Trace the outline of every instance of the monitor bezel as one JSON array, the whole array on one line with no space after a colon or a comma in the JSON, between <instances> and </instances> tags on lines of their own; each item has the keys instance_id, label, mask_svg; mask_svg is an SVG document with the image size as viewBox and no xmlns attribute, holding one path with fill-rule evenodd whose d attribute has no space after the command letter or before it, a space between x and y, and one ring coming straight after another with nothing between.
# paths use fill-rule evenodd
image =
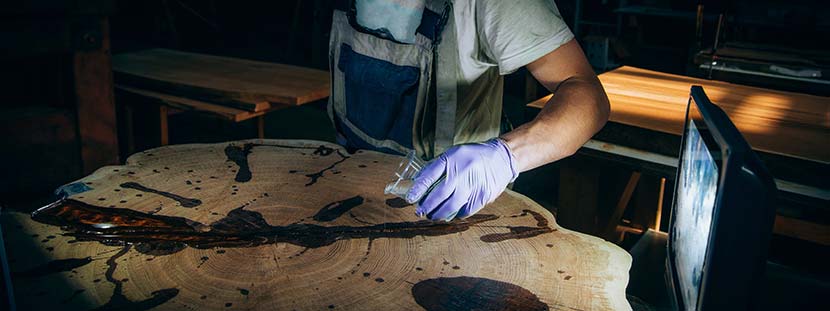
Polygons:
<instances>
[{"instance_id":1,"label":"monitor bezel","mask_svg":"<svg viewBox=\"0 0 830 311\"><path fill-rule=\"evenodd\" d=\"M671 233L674 229L680 174L682 167L686 137L690 121L699 125L703 123L708 131L700 135L711 135L710 140L702 137L708 148L715 147L708 144L712 142L720 149L721 155L719 166L718 186L712 214L712 218L697 304L698 308L751 305L752 301L730 301L730 294L739 299L749 297L752 288L736 288L732 285L742 282L728 279L728 275L714 275L734 272L741 276L758 277L759 271L762 276L766 260L766 253L775 213L774 200L776 190L771 176L740 133L724 112L710 101L701 86L692 86L687 106L676 179L667 247L667 272L676 308L682 311L685 306L680 288L678 275L674 266L675 256L673 249L674 240ZM744 233L721 224L722 216L726 219L725 223L738 221L739 217L745 217L749 223L759 223L757 227L741 228L748 234L758 238L741 245L737 237ZM690 113L693 103L701 114L700 120L690 120ZM762 193L753 198L741 197L747 193ZM729 249L740 254L718 252L719 249ZM722 205L732 206L723 213ZM742 253L738 250L742 247L748 251Z\"/></svg>"},{"instance_id":2,"label":"monitor bezel","mask_svg":"<svg viewBox=\"0 0 830 311\"><path fill-rule=\"evenodd\" d=\"M711 120L711 113L700 107L711 103L706 96L701 94L693 87L687 104L681 141L681 150L679 154L672 208L670 219L668 242L668 259L672 264L668 270L671 276L674 298L678 310L684 310L686 305L681 288L679 275L673 264L677 262L676 255L672 246L676 242L674 232L677 213L675 213L681 189L680 181L685 157L685 152L690 124L694 123L703 142L708 150L719 149L720 155L716 158L712 156L718 172L716 194L713 204L712 219L709 230L709 234L704 257L704 264L708 261L710 248L712 240L712 232L716 224L719 200L721 200L723 181L726 174L726 163L731 153L730 147ZM708 274L708 265L704 265L701 272L703 277L698 293L698 309L700 305L700 298L703 294L703 286L705 282L705 278ZM693 109L700 113L700 119L693 118L692 113Z\"/></svg>"}]
</instances>

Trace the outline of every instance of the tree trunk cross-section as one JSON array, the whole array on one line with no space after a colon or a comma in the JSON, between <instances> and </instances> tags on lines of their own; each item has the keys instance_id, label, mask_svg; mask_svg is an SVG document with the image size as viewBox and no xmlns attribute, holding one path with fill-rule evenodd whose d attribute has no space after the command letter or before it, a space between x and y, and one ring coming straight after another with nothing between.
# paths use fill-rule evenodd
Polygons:
<instances>
[{"instance_id":1,"label":"tree trunk cross-section","mask_svg":"<svg viewBox=\"0 0 830 311\"><path fill-rule=\"evenodd\" d=\"M558 227L551 214L529 199L509 190L475 216L447 223L424 221L414 215L414 207L382 193L401 157L367 151L350 154L338 146L316 141L250 140L225 143L169 146L134 154L124 166L106 166L61 190L69 196L28 215L8 211L2 218L18 304L23 309L103 310L242 309L318 310L339 309L394 310L400 309L455 310L579 310L630 309L624 295L631 259L623 250L605 241Z\"/></svg>"}]
</instances>

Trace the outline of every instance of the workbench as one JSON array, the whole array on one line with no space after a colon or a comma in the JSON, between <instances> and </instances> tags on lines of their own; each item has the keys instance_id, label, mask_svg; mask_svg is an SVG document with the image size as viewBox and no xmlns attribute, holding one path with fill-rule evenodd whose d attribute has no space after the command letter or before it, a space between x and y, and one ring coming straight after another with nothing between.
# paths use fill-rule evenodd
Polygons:
<instances>
[{"instance_id":1,"label":"workbench","mask_svg":"<svg viewBox=\"0 0 830 311\"><path fill-rule=\"evenodd\" d=\"M107 166L58 190L64 198L30 215L5 209L0 219L7 247L17 303L21 310L104 310L226 310L230 308L256 309L437 310L503 309L510 310L630 310L625 294L631 257L612 243L558 226L549 211L510 189L474 216L450 222L433 222L417 218L414 206L382 192L403 157L369 151L350 153L340 146L324 142L288 140L247 140L215 144L172 145L136 153L123 166Z\"/></svg>"},{"instance_id":2,"label":"workbench","mask_svg":"<svg viewBox=\"0 0 830 311\"><path fill-rule=\"evenodd\" d=\"M210 114L230 122L239 122L257 118L257 138L265 138L264 115L274 111L305 104L329 97L330 90L329 75L326 71L289 65L157 48L113 55L113 69L115 76L117 95L125 99L125 117L128 141L126 142L128 153L134 153L132 106L147 106L159 110L160 146L169 144L168 116L185 111L196 111Z\"/></svg>"},{"instance_id":3,"label":"workbench","mask_svg":"<svg viewBox=\"0 0 830 311\"><path fill-rule=\"evenodd\" d=\"M651 188L655 198L651 203L664 206L658 213L666 215L671 198L690 87L701 84L712 102L724 110L776 179L780 202L792 200L826 208L830 199L830 190L826 181L830 173L830 98L758 88L664 73L625 66L599 75L609 99L611 110L608 125L580 149L579 156L606 160L622 165L635 171L622 193L621 199L612 214L618 215L636 187ZM563 224L584 232L609 234L617 223L601 224L597 221L598 208L596 197L599 180L598 166L593 161L574 159L561 169L561 180L558 217ZM780 207L775 228L776 233L830 245L830 234L825 226L782 214ZM527 105L538 112L553 95L549 95Z\"/></svg>"}]
</instances>

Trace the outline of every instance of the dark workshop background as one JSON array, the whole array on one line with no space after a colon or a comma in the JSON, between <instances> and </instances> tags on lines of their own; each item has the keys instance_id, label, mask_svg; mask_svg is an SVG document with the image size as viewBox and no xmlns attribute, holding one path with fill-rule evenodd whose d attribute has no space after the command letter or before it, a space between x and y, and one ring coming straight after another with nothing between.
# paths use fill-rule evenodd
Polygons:
<instances>
[{"instance_id":1,"label":"dark workshop background","mask_svg":"<svg viewBox=\"0 0 830 311\"><path fill-rule=\"evenodd\" d=\"M64 29L49 29L48 25L36 30L15 28L21 20L34 18L48 20L89 13L109 15L112 54L155 47L297 65L328 70L328 36L331 20L331 0L262 1L148 0L144 1L16 1L0 5L1 26L0 39L0 151L0 206L28 211L52 199L51 193L56 187L83 176L79 151L72 57L61 47L53 49L36 36L43 33L61 33ZM790 53L811 60L826 73L830 62L830 13L825 0L736 0L732 1L652 0L629 1L615 0L558 0L557 4L563 17L577 36L598 73L625 65L690 76L708 77L711 73L698 68L716 39L723 45L731 44L760 51ZM266 116L266 137L334 141L334 133L325 111L325 99L313 104L286 109ZM170 121L170 143L218 142L255 137L257 129L254 120L235 124L195 112L172 115ZM524 105L548 93L522 70L508 76L505 85L504 111L513 126L523 124L530 116ZM553 164L523 174L513 187L555 212L557 165ZM794 83L717 74L711 78L769 88L829 96L830 90L807 83ZM136 152L159 146L157 116L151 111L135 111ZM122 145L120 157L122 163L129 155ZM703 5L701 22L697 22L698 5ZM119 127L119 140L123 142L126 131ZM67 34L67 45L78 44ZM725 16L717 31L721 15Z\"/></svg>"}]
</instances>

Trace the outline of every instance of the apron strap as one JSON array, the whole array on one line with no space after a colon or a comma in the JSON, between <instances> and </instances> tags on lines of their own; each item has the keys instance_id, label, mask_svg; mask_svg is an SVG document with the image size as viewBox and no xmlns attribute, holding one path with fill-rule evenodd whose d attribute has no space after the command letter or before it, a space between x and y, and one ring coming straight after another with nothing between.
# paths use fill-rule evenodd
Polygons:
<instances>
[{"instance_id":1,"label":"apron strap","mask_svg":"<svg viewBox=\"0 0 830 311\"><path fill-rule=\"evenodd\" d=\"M446 25L450 25L442 34L435 54L436 102L437 100L435 139L434 144L435 155L440 154L453 145L455 132L457 105L457 87L459 62L457 44L457 36L451 2L446 2L446 8L443 13L447 15Z\"/></svg>"},{"instance_id":2,"label":"apron strap","mask_svg":"<svg viewBox=\"0 0 830 311\"><path fill-rule=\"evenodd\" d=\"M433 63L432 78L435 82L436 113L434 138L432 146L432 152L422 151L434 157L443 152L454 144L457 108L457 86L459 66L457 35L455 30L455 26L452 1L446 0L427 0L421 21L416 31L431 40L433 48ZM334 0L334 8L345 13L353 29L367 34L379 36L356 24L354 0Z\"/></svg>"}]
</instances>

